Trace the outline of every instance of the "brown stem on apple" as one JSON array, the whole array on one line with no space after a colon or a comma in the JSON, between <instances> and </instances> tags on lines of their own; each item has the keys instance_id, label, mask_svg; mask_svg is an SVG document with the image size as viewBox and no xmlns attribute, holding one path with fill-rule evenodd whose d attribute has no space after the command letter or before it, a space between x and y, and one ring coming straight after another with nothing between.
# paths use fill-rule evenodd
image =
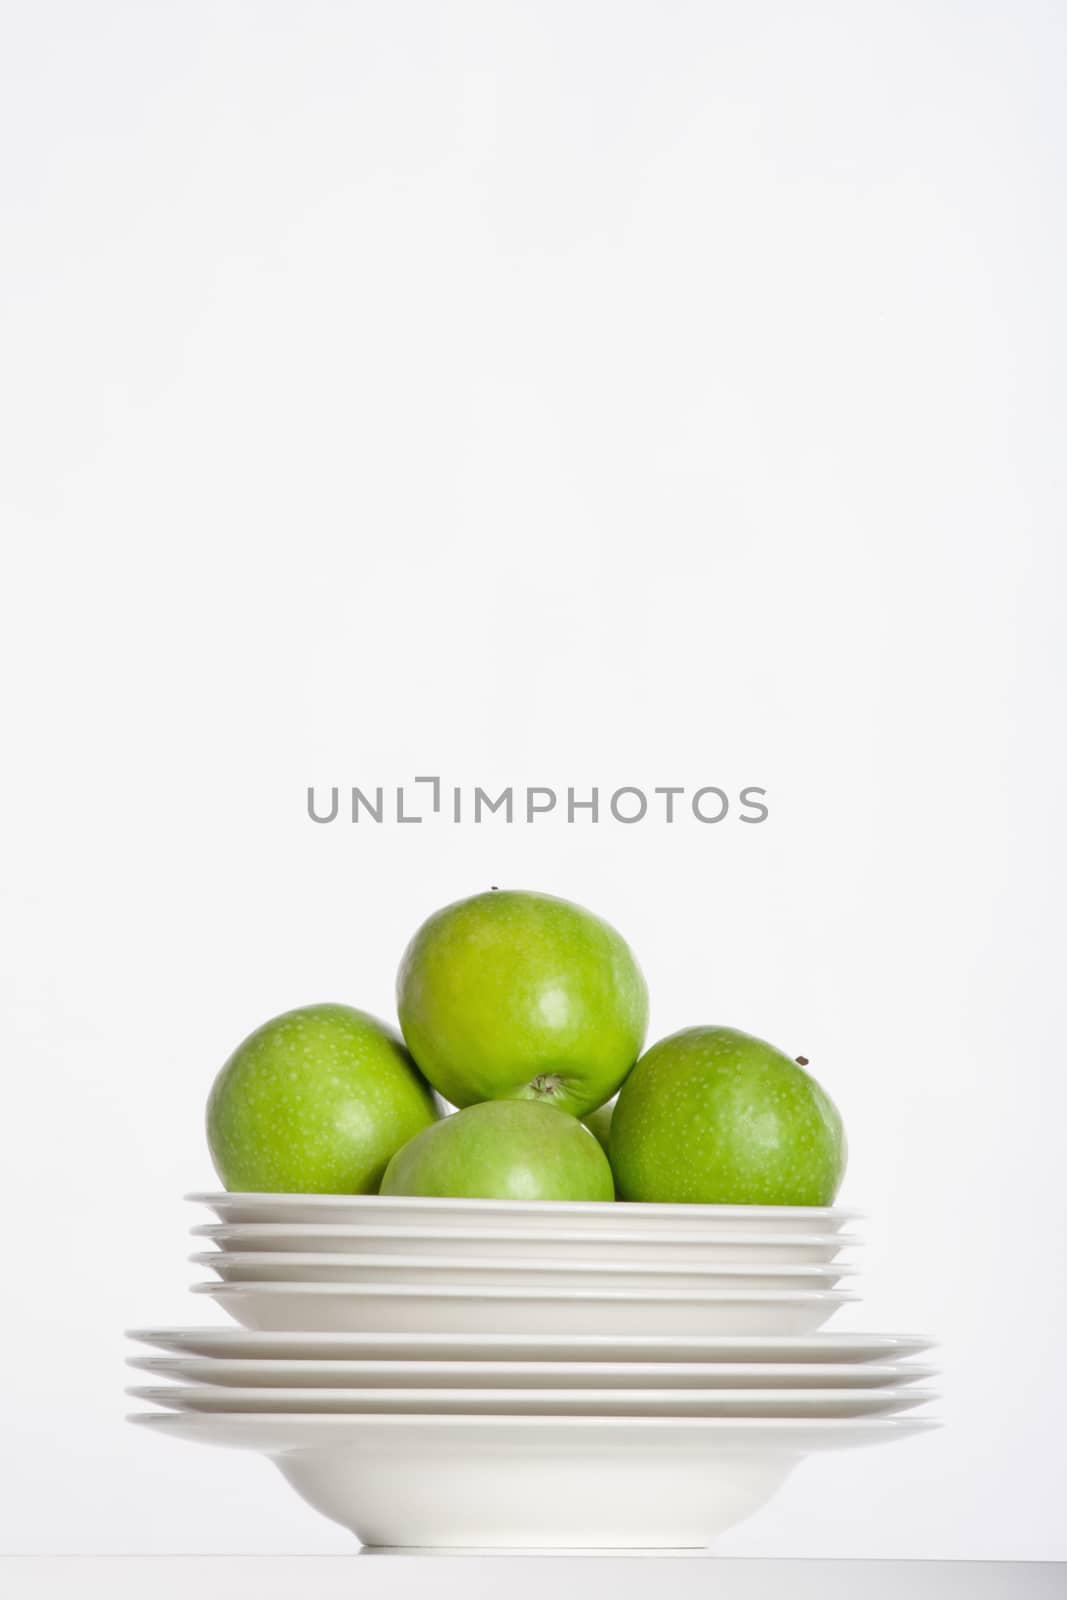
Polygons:
<instances>
[{"instance_id":1,"label":"brown stem on apple","mask_svg":"<svg viewBox=\"0 0 1067 1600\"><path fill-rule=\"evenodd\" d=\"M795 1058L796 1064L806 1067L809 1063L809 1058L802 1056L798 1056Z\"/></svg>"}]
</instances>

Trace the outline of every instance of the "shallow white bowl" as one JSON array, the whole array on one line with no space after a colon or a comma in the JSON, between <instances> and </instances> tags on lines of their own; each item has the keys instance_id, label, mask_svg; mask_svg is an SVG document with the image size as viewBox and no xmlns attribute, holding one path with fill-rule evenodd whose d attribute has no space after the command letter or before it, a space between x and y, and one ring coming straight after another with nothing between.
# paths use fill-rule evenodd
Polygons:
<instances>
[{"instance_id":1,"label":"shallow white bowl","mask_svg":"<svg viewBox=\"0 0 1067 1600\"><path fill-rule=\"evenodd\" d=\"M745 1417L852 1417L884 1415L911 1409L937 1398L936 1392L919 1388L841 1389L769 1389L529 1388L298 1388L168 1384L127 1388L131 1397L175 1410L201 1413L306 1414L625 1415Z\"/></svg>"},{"instance_id":2,"label":"shallow white bowl","mask_svg":"<svg viewBox=\"0 0 1067 1600\"><path fill-rule=\"evenodd\" d=\"M766 1268L794 1264L822 1265L861 1242L856 1235L841 1232L824 1234L739 1232L719 1234L689 1231L629 1231L583 1228L541 1230L523 1225L512 1228L378 1227L371 1225L316 1223L202 1224L191 1229L192 1234L232 1252L356 1253L366 1255L456 1256L493 1262L554 1263L577 1257L636 1269L649 1264L699 1266L749 1264Z\"/></svg>"},{"instance_id":3,"label":"shallow white bowl","mask_svg":"<svg viewBox=\"0 0 1067 1600\"><path fill-rule=\"evenodd\" d=\"M606 1362L588 1361L510 1361L215 1358L194 1355L130 1357L128 1366L160 1377L204 1385L298 1388L597 1388L668 1388L743 1389L766 1388L869 1389L913 1383L936 1376L937 1368L906 1361L889 1362L661 1361Z\"/></svg>"},{"instance_id":4,"label":"shallow white bowl","mask_svg":"<svg viewBox=\"0 0 1067 1600\"><path fill-rule=\"evenodd\" d=\"M196 1265L215 1271L225 1282L364 1283L470 1287L480 1290L504 1287L557 1289L586 1288L621 1289L763 1289L768 1290L833 1289L842 1278L855 1275L855 1267L798 1265L766 1269L753 1264L695 1266L656 1263L634 1268L572 1257L553 1262L500 1261L445 1256L332 1254L216 1250L195 1253L189 1259Z\"/></svg>"},{"instance_id":5,"label":"shallow white bowl","mask_svg":"<svg viewBox=\"0 0 1067 1600\"><path fill-rule=\"evenodd\" d=\"M765 1504L801 1459L813 1452L913 1438L937 1424L928 1421L570 1417L282 1416L147 1414L130 1419L151 1431L198 1442L256 1449L272 1457L292 1487L312 1506L371 1546L451 1548L699 1548Z\"/></svg>"},{"instance_id":6,"label":"shallow white bowl","mask_svg":"<svg viewBox=\"0 0 1067 1600\"><path fill-rule=\"evenodd\" d=\"M459 1227L500 1228L531 1227L543 1232L580 1228L627 1232L695 1231L723 1236L794 1233L825 1235L839 1231L864 1214L851 1208L672 1205L601 1202L516 1201L371 1195L353 1196L302 1194L199 1192L185 1196L190 1201L210 1207L223 1223L337 1223L383 1227L454 1228Z\"/></svg>"},{"instance_id":7,"label":"shallow white bowl","mask_svg":"<svg viewBox=\"0 0 1067 1600\"><path fill-rule=\"evenodd\" d=\"M600 1333L493 1333L478 1329L466 1332L350 1332L262 1330L214 1325L189 1328L153 1328L128 1330L128 1338L185 1356L248 1360L290 1360L498 1362L653 1362L844 1363L892 1362L921 1354L937 1344L930 1336L859 1332L821 1332L802 1335L670 1334L607 1335Z\"/></svg>"},{"instance_id":8,"label":"shallow white bowl","mask_svg":"<svg viewBox=\"0 0 1067 1600\"><path fill-rule=\"evenodd\" d=\"M450 1287L250 1282L238 1284L194 1284L192 1292L212 1298L246 1328L294 1332L463 1333L595 1333L603 1337L647 1333L671 1336L690 1334L799 1334L820 1328L840 1306L859 1298L839 1291L709 1290L585 1290Z\"/></svg>"}]
</instances>

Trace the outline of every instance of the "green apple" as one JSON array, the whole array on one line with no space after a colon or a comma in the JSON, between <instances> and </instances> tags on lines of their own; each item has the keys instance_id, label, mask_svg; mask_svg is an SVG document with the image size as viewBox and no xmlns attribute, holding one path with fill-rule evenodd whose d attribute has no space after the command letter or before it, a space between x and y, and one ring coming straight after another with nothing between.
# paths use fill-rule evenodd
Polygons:
<instances>
[{"instance_id":1,"label":"green apple","mask_svg":"<svg viewBox=\"0 0 1067 1600\"><path fill-rule=\"evenodd\" d=\"M583 1123L594 1135L606 1153L609 1152L610 1129L616 1100L612 1100L589 1113L581 1119Z\"/></svg>"},{"instance_id":2,"label":"green apple","mask_svg":"<svg viewBox=\"0 0 1067 1600\"><path fill-rule=\"evenodd\" d=\"M709 1026L688 1028L653 1045L638 1062L619 1094L611 1124L610 1157L620 1198L631 1201L824 1206L833 1202L845 1170L847 1149L841 1117L829 1097L803 1066L771 1045L737 1029Z\"/></svg>"},{"instance_id":3,"label":"green apple","mask_svg":"<svg viewBox=\"0 0 1067 1600\"><path fill-rule=\"evenodd\" d=\"M486 1101L456 1112L422 1131L392 1157L381 1185L382 1195L417 1195L548 1201L612 1201L614 1185L609 1162L595 1137L578 1120L543 1101Z\"/></svg>"},{"instance_id":4,"label":"green apple","mask_svg":"<svg viewBox=\"0 0 1067 1600\"><path fill-rule=\"evenodd\" d=\"M370 1015L342 1004L319 1004L287 1012L265 1023L239 1045L217 1074L207 1105L209 1151L227 1190L353 1194L376 1192L388 1161L403 1144L438 1118L434 1097L395 1032Z\"/></svg>"},{"instance_id":5,"label":"green apple","mask_svg":"<svg viewBox=\"0 0 1067 1600\"><path fill-rule=\"evenodd\" d=\"M581 1121L595 1137L610 1160L610 1129L617 1100L613 1100L587 1114ZM615 1198L618 1198L617 1186L614 1187Z\"/></svg>"},{"instance_id":6,"label":"green apple","mask_svg":"<svg viewBox=\"0 0 1067 1600\"><path fill-rule=\"evenodd\" d=\"M565 900L529 892L495 890L448 906L431 916L416 933L404 954L397 980L398 1012L405 1040L422 1072L443 1097L460 1108L489 1099L540 1099L579 1117L612 1096L640 1053L647 1024L647 988L629 947L617 932L595 915Z\"/></svg>"}]
</instances>

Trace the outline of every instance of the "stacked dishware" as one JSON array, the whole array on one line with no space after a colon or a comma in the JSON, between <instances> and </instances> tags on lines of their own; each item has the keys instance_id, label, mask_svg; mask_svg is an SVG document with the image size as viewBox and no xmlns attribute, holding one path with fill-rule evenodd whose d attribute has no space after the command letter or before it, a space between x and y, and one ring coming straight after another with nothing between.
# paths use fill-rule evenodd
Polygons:
<instances>
[{"instance_id":1,"label":"stacked dishware","mask_svg":"<svg viewBox=\"0 0 1067 1600\"><path fill-rule=\"evenodd\" d=\"M930 1401L932 1368L914 1361L932 1342L918 1337L819 1331L854 1294L857 1212L839 1208L532 1202L408 1197L221 1193L194 1196L216 1219L193 1229L203 1248L192 1259L216 1275L193 1291L225 1309L240 1326L139 1332L133 1336L165 1351L130 1362L159 1382L129 1391L163 1409L132 1419L156 1432L264 1452L306 1501L374 1547L700 1547L764 1503L808 1454L910 1437L935 1424L906 1414Z\"/></svg>"}]
</instances>

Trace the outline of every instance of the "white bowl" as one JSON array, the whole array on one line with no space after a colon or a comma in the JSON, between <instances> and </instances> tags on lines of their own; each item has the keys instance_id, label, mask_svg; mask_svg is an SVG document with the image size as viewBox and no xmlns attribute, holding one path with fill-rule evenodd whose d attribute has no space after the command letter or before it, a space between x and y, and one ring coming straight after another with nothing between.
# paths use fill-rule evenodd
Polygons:
<instances>
[{"instance_id":1,"label":"white bowl","mask_svg":"<svg viewBox=\"0 0 1067 1600\"><path fill-rule=\"evenodd\" d=\"M851 1417L887 1415L919 1406L938 1397L934 1391L917 1388L843 1389L772 1389L528 1388L298 1388L168 1384L161 1386L133 1386L126 1391L131 1397L176 1410L202 1413L307 1414L626 1415L745 1417Z\"/></svg>"},{"instance_id":2,"label":"white bowl","mask_svg":"<svg viewBox=\"0 0 1067 1600\"><path fill-rule=\"evenodd\" d=\"M261 1330L216 1325L188 1328L153 1328L128 1330L128 1338L185 1356L219 1359L304 1361L317 1360L408 1362L567 1362L580 1363L657 1362L858 1364L901 1360L930 1350L937 1342L928 1336L860 1332L821 1332L802 1335L670 1334L607 1335L602 1333L491 1333L478 1328L467 1332L352 1332Z\"/></svg>"},{"instance_id":3,"label":"white bowl","mask_svg":"<svg viewBox=\"0 0 1067 1600\"><path fill-rule=\"evenodd\" d=\"M214 1270L225 1282L364 1283L475 1287L479 1290L501 1287L565 1289L581 1287L611 1289L764 1289L768 1290L833 1289L843 1277L855 1275L856 1269L842 1266L785 1266L769 1269L750 1264L696 1267L657 1263L632 1269L595 1260L568 1259L528 1264L522 1259L511 1263L445 1256L332 1254L217 1250L196 1253L189 1258L194 1264Z\"/></svg>"},{"instance_id":4,"label":"white bowl","mask_svg":"<svg viewBox=\"0 0 1067 1600\"><path fill-rule=\"evenodd\" d=\"M889 1362L661 1361L604 1362L590 1361L532 1361L320 1359L214 1358L193 1355L130 1357L128 1366L159 1377L206 1385L300 1388L585 1388L666 1388L743 1389L766 1388L867 1389L915 1383L936 1376L937 1368L906 1361Z\"/></svg>"},{"instance_id":5,"label":"white bowl","mask_svg":"<svg viewBox=\"0 0 1067 1600\"><path fill-rule=\"evenodd\" d=\"M197 1283L191 1292L211 1297L245 1327L292 1332L379 1333L595 1333L602 1337L647 1333L671 1336L690 1334L794 1334L815 1331L842 1305L858 1298L838 1291L710 1290L610 1290L441 1287L373 1284L249 1283L236 1284Z\"/></svg>"},{"instance_id":6,"label":"white bowl","mask_svg":"<svg viewBox=\"0 0 1067 1600\"><path fill-rule=\"evenodd\" d=\"M146 1414L130 1419L152 1431L199 1442L255 1449L271 1456L294 1489L311 1505L371 1546L462 1548L698 1548L766 1503L800 1460L809 1452L911 1438L936 1425L930 1422L892 1419L811 1421L766 1419L388 1416L367 1417Z\"/></svg>"},{"instance_id":7,"label":"white bowl","mask_svg":"<svg viewBox=\"0 0 1067 1600\"><path fill-rule=\"evenodd\" d=\"M353 1253L383 1255L459 1256L493 1262L555 1263L575 1256L635 1269L649 1264L699 1266L750 1264L765 1267L798 1264L816 1265L832 1261L840 1252L861 1243L856 1235L841 1232L824 1234L738 1232L706 1233L695 1230L667 1232L607 1230L603 1228L539 1229L523 1225L510 1228L383 1227L327 1223L275 1223L205 1224L191 1228L192 1234L233 1252Z\"/></svg>"},{"instance_id":8,"label":"white bowl","mask_svg":"<svg viewBox=\"0 0 1067 1600\"><path fill-rule=\"evenodd\" d=\"M864 1214L851 1208L728 1206L594 1202L516 1201L402 1196L200 1192L185 1196L188 1200L209 1206L223 1223L308 1223L416 1227L426 1231L440 1227L531 1228L541 1232L570 1231L575 1228L628 1232L691 1232L751 1237L755 1234L801 1233L806 1235L835 1233Z\"/></svg>"}]
</instances>

